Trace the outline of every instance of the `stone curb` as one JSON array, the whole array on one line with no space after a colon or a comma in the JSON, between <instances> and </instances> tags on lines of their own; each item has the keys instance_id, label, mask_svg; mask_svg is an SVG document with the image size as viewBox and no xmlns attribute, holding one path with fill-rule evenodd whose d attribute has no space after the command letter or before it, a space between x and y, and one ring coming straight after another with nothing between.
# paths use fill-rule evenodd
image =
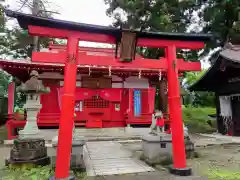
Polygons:
<instances>
[{"instance_id":1,"label":"stone curb","mask_svg":"<svg viewBox=\"0 0 240 180\"><path fill-rule=\"evenodd\" d=\"M232 145L240 145L240 143L236 142L230 142L226 143L213 144L199 145L195 145L196 149L197 148L205 147L204 148L206 147L217 146Z\"/></svg>"},{"instance_id":2,"label":"stone curb","mask_svg":"<svg viewBox=\"0 0 240 180\"><path fill-rule=\"evenodd\" d=\"M88 142L93 141L115 141L121 143L129 143L140 142L143 140L139 139L125 139L121 140L120 138L120 140L112 138L110 139L105 139L98 138L94 139L87 140ZM13 140L4 140L3 143L3 145L9 147L7 146L11 147L13 144ZM48 147L53 147L53 143L50 141L45 141L45 146Z\"/></svg>"}]
</instances>

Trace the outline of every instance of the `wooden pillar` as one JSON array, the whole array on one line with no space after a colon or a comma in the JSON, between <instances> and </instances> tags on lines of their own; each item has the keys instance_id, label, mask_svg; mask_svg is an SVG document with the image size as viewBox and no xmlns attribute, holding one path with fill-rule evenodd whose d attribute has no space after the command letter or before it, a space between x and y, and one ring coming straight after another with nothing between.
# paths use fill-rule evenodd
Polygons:
<instances>
[{"instance_id":1,"label":"wooden pillar","mask_svg":"<svg viewBox=\"0 0 240 180\"><path fill-rule=\"evenodd\" d=\"M223 119L220 114L221 114L220 105L220 101L218 93L215 93L215 97L216 109L216 114L217 128L218 132L222 134L226 134L226 130L224 126Z\"/></svg>"},{"instance_id":2,"label":"wooden pillar","mask_svg":"<svg viewBox=\"0 0 240 180\"><path fill-rule=\"evenodd\" d=\"M133 90L131 87L129 90L129 119L130 117L131 121L134 116L134 111L133 96Z\"/></svg>"},{"instance_id":3,"label":"wooden pillar","mask_svg":"<svg viewBox=\"0 0 240 180\"><path fill-rule=\"evenodd\" d=\"M156 89L154 87L150 87L148 90L148 99L149 103L148 101L149 107L149 113L154 113L155 107L155 103L154 99L155 101Z\"/></svg>"},{"instance_id":4,"label":"wooden pillar","mask_svg":"<svg viewBox=\"0 0 240 180\"><path fill-rule=\"evenodd\" d=\"M69 178L69 173L71 156L72 140L72 131L74 124L74 112L75 98L76 82L77 66L76 61L77 57L76 56L78 53L78 44L79 40L77 38L73 37L69 37L68 39L67 46L67 57L64 70L64 92L62 97L61 106L60 126L59 127L58 141L57 156L56 164L55 177L57 179L65 179Z\"/></svg>"},{"instance_id":5,"label":"wooden pillar","mask_svg":"<svg viewBox=\"0 0 240 180\"><path fill-rule=\"evenodd\" d=\"M171 124L172 138L173 163L173 167L171 170L172 173L179 175L190 175L191 173L191 169L187 169L186 166L186 155L185 151L184 134L182 116L181 105L180 92L178 76L178 70L176 53L176 49L175 45L171 45L173 46L168 46L166 49L167 62L168 68L167 72L168 82L168 92L169 112Z\"/></svg>"},{"instance_id":6,"label":"wooden pillar","mask_svg":"<svg viewBox=\"0 0 240 180\"><path fill-rule=\"evenodd\" d=\"M168 104L167 89L167 82L166 78L164 78L158 83L159 87L159 108L163 113L167 113L168 111Z\"/></svg>"},{"instance_id":7,"label":"wooden pillar","mask_svg":"<svg viewBox=\"0 0 240 180\"><path fill-rule=\"evenodd\" d=\"M8 115L11 116L13 114L14 110L14 102L15 88L15 84L16 83L12 82L8 85Z\"/></svg>"}]
</instances>

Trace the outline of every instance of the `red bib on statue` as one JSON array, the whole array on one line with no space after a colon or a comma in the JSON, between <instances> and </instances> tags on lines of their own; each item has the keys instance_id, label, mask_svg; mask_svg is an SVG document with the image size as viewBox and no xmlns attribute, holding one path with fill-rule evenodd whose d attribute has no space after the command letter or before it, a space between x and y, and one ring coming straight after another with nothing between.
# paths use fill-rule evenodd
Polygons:
<instances>
[{"instance_id":1,"label":"red bib on statue","mask_svg":"<svg viewBox=\"0 0 240 180\"><path fill-rule=\"evenodd\" d=\"M157 120L156 125L162 127L164 127L164 119L162 118L157 118Z\"/></svg>"}]
</instances>

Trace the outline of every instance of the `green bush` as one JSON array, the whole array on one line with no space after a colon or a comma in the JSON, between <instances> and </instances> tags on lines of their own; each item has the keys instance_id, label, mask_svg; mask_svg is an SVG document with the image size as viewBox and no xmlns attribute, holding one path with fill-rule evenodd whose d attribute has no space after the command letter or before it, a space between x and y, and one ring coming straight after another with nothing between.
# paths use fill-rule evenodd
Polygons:
<instances>
[{"instance_id":1,"label":"green bush","mask_svg":"<svg viewBox=\"0 0 240 180\"><path fill-rule=\"evenodd\" d=\"M198 133L206 133L215 132L216 130L216 128L214 128L215 124L216 124L216 120L213 120L207 115L216 114L216 112L215 108L200 108L188 107L182 109L182 113L184 124L188 127L189 131L189 132ZM213 126L213 127L212 127L206 122L211 121Z\"/></svg>"}]
</instances>

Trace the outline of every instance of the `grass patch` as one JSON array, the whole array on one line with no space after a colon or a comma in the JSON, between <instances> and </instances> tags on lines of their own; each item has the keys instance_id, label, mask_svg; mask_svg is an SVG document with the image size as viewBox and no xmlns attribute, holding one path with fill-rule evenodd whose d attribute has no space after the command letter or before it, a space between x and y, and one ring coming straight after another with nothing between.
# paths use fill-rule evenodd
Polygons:
<instances>
[{"instance_id":1,"label":"grass patch","mask_svg":"<svg viewBox=\"0 0 240 180\"><path fill-rule=\"evenodd\" d=\"M240 172L235 171L231 171L222 169L212 169L210 170L206 173L208 177L209 180L240 180Z\"/></svg>"},{"instance_id":2,"label":"grass patch","mask_svg":"<svg viewBox=\"0 0 240 180\"><path fill-rule=\"evenodd\" d=\"M208 133L215 132L216 130L216 120L214 120L207 115L214 114L216 114L216 109L214 108L198 108L188 107L182 109L183 120L185 124L188 128L190 133ZM213 126L214 127L212 127L206 122L211 121Z\"/></svg>"},{"instance_id":3,"label":"grass patch","mask_svg":"<svg viewBox=\"0 0 240 180\"><path fill-rule=\"evenodd\" d=\"M43 166L45 167L29 168L23 168L19 169L13 168L7 168L0 170L0 174L1 180L48 180L50 176L53 176L54 174L54 169L50 166ZM85 179L86 175L86 173L82 173L74 172L72 170L71 174L75 176L78 179L76 180L81 180Z\"/></svg>"}]
</instances>

